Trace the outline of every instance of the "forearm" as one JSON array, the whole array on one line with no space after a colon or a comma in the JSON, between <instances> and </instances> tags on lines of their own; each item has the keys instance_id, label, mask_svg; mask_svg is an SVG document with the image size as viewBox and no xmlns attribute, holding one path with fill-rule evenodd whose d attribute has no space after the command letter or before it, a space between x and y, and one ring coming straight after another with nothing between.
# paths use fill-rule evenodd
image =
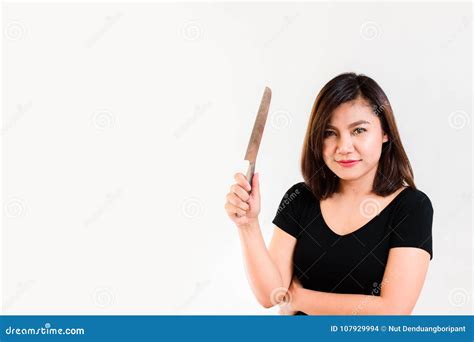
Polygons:
<instances>
[{"instance_id":1,"label":"forearm","mask_svg":"<svg viewBox=\"0 0 474 342\"><path fill-rule=\"evenodd\" d=\"M296 296L294 305L296 310L301 311L309 315L377 315L392 314L386 299L380 296L371 295L349 294L341 294L316 291L300 288Z\"/></svg>"},{"instance_id":2,"label":"forearm","mask_svg":"<svg viewBox=\"0 0 474 342\"><path fill-rule=\"evenodd\" d=\"M262 235L258 220L248 226L238 228L247 276L250 285L254 294L261 305L268 308L276 304L274 299L272 299L272 293L279 288L283 287L283 282L281 274L271 258Z\"/></svg>"}]
</instances>

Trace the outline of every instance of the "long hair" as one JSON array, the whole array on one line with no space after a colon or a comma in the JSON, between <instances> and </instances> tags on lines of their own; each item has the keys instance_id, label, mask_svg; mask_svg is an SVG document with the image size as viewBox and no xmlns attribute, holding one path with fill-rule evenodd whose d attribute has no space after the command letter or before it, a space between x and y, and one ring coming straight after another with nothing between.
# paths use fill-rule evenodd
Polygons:
<instances>
[{"instance_id":1,"label":"long hair","mask_svg":"<svg viewBox=\"0 0 474 342\"><path fill-rule=\"evenodd\" d=\"M327 166L324 161L322 152L325 129L335 108L346 102L352 101L360 97L368 102L376 116L380 119L382 129L388 136L388 141L384 142L375 177L372 191L376 194L384 197L393 193L403 185L416 189L412 168L404 149L401 141L391 106L386 95L379 85L371 78L361 74L349 73L343 73L330 80L319 92L313 105L302 149L301 164L301 169L304 181L318 200L324 199L331 196L338 189L339 179Z\"/></svg>"}]
</instances>

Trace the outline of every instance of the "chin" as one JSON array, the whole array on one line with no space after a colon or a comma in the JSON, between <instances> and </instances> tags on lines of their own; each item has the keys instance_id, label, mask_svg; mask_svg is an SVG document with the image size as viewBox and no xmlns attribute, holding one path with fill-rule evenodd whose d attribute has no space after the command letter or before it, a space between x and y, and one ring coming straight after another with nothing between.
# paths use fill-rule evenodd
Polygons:
<instances>
[{"instance_id":1,"label":"chin","mask_svg":"<svg viewBox=\"0 0 474 342\"><path fill-rule=\"evenodd\" d=\"M355 171L355 170L348 169L344 172L337 171L339 172L335 173L337 172L334 172L335 174L339 179L348 181L355 180L359 179L364 173L359 170Z\"/></svg>"},{"instance_id":2,"label":"chin","mask_svg":"<svg viewBox=\"0 0 474 342\"><path fill-rule=\"evenodd\" d=\"M336 175L340 178L339 179L343 180L348 181L356 180L360 178L360 175L358 174L356 175Z\"/></svg>"}]
</instances>

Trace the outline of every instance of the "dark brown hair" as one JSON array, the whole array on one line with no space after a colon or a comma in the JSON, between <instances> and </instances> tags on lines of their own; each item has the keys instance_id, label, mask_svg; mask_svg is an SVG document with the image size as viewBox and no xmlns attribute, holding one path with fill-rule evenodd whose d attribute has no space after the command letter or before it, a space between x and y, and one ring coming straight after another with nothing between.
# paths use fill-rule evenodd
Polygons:
<instances>
[{"instance_id":1,"label":"dark brown hair","mask_svg":"<svg viewBox=\"0 0 474 342\"><path fill-rule=\"evenodd\" d=\"M404 184L416 190L412 168L402 145L391 106L386 95L379 85L371 78L361 74L349 73L343 73L330 80L321 90L317 96L312 109L302 150L301 165L302 174L305 182L315 196L319 200L329 197L338 190L339 178L324 163L322 150L325 130L335 108L344 103L360 98L368 102L376 116L380 119L382 129L388 136L388 141L383 143L381 154L373 185L373 192L380 196L387 196L393 193Z\"/></svg>"}]
</instances>

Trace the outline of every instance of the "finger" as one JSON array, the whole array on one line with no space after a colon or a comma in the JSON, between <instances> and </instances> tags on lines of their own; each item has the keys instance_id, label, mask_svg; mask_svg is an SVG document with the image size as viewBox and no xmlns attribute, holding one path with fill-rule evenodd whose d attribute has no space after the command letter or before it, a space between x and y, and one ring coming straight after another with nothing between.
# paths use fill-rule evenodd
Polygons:
<instances>
[{"instance_id":1,"label":"finger","mask_svg":"<svg viewBox=\"0 0 474 342\"><path fill-rule=\"evenodd\" d=\"M226 203L225 208L228 213L229 214L233 215L237 214L241 216L245 216L247 212L235 206L230 203Z\"/></svg>"},{"instance_id":2,"label":"finger","mask_svg":"<svg viewBox=\"0 0 474 342\"><path fill-rule=\"evenodd\" d=\"M238 184L233 184L231 187L231 192L235 193L239 198L245 202L248 202L250 195Z\"/></svg>"},{"instance_id":3,"label":"finger","mask_svg":"<svg viewBox=\"0 0 474 342\"><path fill-rule=\"evenodd\" d=\"M251 187L245 175L241 173L236 173L234 176L234 178L237 182L243 188L247 191L251 191Z\"/></svg>"},{"instance_id":4,"label":"finger","mask_svg":"<svg viewBox=\"0 0 474 342\"><path fill-rule=\"evenodd\" d=\"M235 206L240 208L244 210L248 210L250 208L249 204L241 200L236 194L232 192L227 194L227 201L234 205Z\"/></svg>"}]
</instances>

